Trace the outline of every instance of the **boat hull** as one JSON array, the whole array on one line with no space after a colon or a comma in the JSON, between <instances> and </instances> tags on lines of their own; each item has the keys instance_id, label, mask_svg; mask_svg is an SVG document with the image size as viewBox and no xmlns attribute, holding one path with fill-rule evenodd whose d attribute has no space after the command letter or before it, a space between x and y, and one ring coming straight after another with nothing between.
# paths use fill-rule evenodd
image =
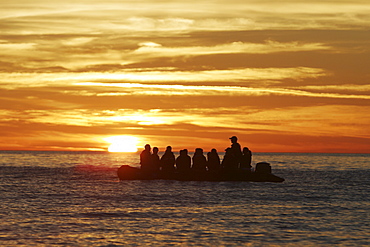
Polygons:
<instances>
[{"instance_id":1,"label":"boat hull","mask_svg":"<svg viewBox=\"0 0 370 247\"><path fill-rule=\"evenodd\" d=\"M170 173L160 172L143 172L140 168L133 167L126 165L122 165L117 171L118 178L121 180L160 180L158 179L167 180L190 181L239 181L262 182L275 182L279 183L284 181L284 179L270 173L258 172L236 171L232 172L228 171L224 171L215 173L211 173L207 172L194 174L194 173L183 174L175 172Z\"/></svg>"}]
</instances>

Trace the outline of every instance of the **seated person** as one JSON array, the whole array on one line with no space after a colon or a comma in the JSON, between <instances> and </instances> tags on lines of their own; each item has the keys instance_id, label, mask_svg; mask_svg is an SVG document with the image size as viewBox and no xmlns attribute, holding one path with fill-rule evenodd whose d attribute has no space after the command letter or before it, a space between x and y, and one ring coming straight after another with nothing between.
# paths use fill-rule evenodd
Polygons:
<instances>
[{"instance_id":1,"label":"seated person","mask_svg":"<svg viewBox=\"0 0 370 247\"><path fill-rule=\"evenodd\" d=\"M177 157L176 162L176 167L178 172L181 173L189 173L191 166L191 158L188 154L188 150L186 149L182 149L184 150L180 150L180 155Z\"/></svg>"},{"instance_id":2,"label":"seated person","mask_svg":"<svg viewBox=\"0 0 370 247\"><path fill-rule=\"evenodd\" d=\"M193 162L192 169L196 172L206 172L207 170L207 162L206 158L203 154L203 149L199 148L196 148L193 158L192 157Z\"/></svg>"},{"instance_id":3,"label":"seated person","mask_svg":"<svg viewBox=\"0 0 370 247\"><path fill-rule=\"evenodd\" d=\"M143 151L141 152L140 157L140 161L141 169L144 171L149 171L151 166L151 148L149 144L146 144Z\"/></svg>"},{"instance_id":4,"label":"seated person","mask_svg":"<svg viewBox=\"0 0 370 247\"><path fill-rule=\"evenodd\" d=\"M234 154L232 149L231 148L227 148L225 151L225 154L221 164L223 170L224 169L226 171L236 171L238 167L238 161Z\"/></svg>"},{"instance_id":5,"label":"seated person","mask_svg":"<svg viewBox=\"0 0 370 247\"><path fill-rule=\"evenodd\" d=\"M252 152L250 151L248 147L244 147L243 150L243 154L240 161L240 169L248 171L251 171L252 166L251 165L252 156Z\"/></svg>"},{"instance_id":6,"label":"seated person","mask_svg":"<svg viewBox=\"0 0 370 247\"><path fill-rule=\"evenodd\" d=\"M153 152L151 156L151 170L155 172L158 172L160 169L160 159L158 154L159 150L158 147L154 147L153 150Z\"/></svg>"},{"instance_id":7,"label":"seated person","mask_svg":"<svg viewBox=\"0 0 370 247\"><path fill-rule=\"evenodd\" d=\"M208 171L213 172L219 171L220 167L220 159L216 149L212 149L210 153L209 151L207 154L207 163Z\"/></svg>"},{"instance_id":8,"label":"seated person","mask_svg":"<svg viewBox=\"0 0 370 247\"><path fill-rule=\"evenodd\" d=\"M171 146L167 146L167 147L164 154L162 156L160 160L160 164L163 172L174 172L175 170L175 166L174 168L175 162L175 157L172 151L172 147Z\"/></svg>"}]
</instances>

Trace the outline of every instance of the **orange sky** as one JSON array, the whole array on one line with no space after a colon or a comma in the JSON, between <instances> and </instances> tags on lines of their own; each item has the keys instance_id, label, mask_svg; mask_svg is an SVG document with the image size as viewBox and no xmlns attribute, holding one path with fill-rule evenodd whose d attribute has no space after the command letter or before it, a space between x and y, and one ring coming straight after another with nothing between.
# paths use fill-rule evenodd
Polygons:
<instances>
[{"instance_id":1,"label":"orange sky","mask_svg":"<svg viewBox=\"0 0 370 247\"><path fill-rule=\"evenodd\" d=\"M26 0L1 0L0 8L0 150L106 150L109 145L105 138L124 135L137 137L139 149L146 143L162 148L170 144L176 149L201 147L206 150L214 147L221 151L229 145L229 136L237 135L241 144L256 152L331 152L370 153L370 4L368 0L308 1L221 0L215 1L158 1L76 0L72 1Z\"/></svg>"}]
</instances>

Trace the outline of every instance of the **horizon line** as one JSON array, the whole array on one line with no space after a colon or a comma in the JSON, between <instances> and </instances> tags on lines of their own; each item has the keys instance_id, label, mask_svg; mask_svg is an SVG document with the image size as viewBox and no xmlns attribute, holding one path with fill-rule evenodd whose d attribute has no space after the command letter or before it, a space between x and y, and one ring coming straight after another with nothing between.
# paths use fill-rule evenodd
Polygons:
<instances>
[{"instance_id":1,"label":"horizon line","mask_svg":"<svg viewBox=\"0 0 370 247\"><path fill-rule=\"evenodd\" d=\"M107 150L26 150L6 149L1 149L0 152L67 152L76 153L80 152L93 153L102 153L123 154L138 154L142 151L140 150L139 150L135 152L110 152ZM266 151L260 152L262 151L256 151L252 154L259 153L267 153L280 154L284 153L289 154L357 154L370 155L370 151L369 153L357 152L299 152L295 151L289 152L286 151L282 152L272 151L270 152ZM218 151L218 153L226 153L223 151ZM178 152L181 150L175 150L172 152ZM189 153L193 153L193 151L189 151ZM158 153L163 153L163 150Z\"/></svg>"}]
</instances>

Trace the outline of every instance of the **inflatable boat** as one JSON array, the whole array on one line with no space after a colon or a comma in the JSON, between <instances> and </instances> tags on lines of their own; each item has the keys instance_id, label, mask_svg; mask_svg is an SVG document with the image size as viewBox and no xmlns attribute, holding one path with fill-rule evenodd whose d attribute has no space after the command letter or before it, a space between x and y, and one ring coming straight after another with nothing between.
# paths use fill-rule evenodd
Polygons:
<instances>
[{"instance_id":1,"label":"inflatable boat","mask_svg":"<svg viewBox=\"0 0 370 247\"><path fill-rule=\"evenodd\" d=\"M158 179L167 180L192 181L239 181L262 182L283 182L285 179L277 176L271 173L271 167L269 163L264 162L256 163L256 167L255 171L245 170L240 169L231 171L227 170L221 170L217 172L198 172L190 171L187 173L180 173L175 171L171 172L153 171L144 171L139 168L126 165L121 166L117 171L118 178L121 180L160 180Z\"/></svg>"}]
</instances>

